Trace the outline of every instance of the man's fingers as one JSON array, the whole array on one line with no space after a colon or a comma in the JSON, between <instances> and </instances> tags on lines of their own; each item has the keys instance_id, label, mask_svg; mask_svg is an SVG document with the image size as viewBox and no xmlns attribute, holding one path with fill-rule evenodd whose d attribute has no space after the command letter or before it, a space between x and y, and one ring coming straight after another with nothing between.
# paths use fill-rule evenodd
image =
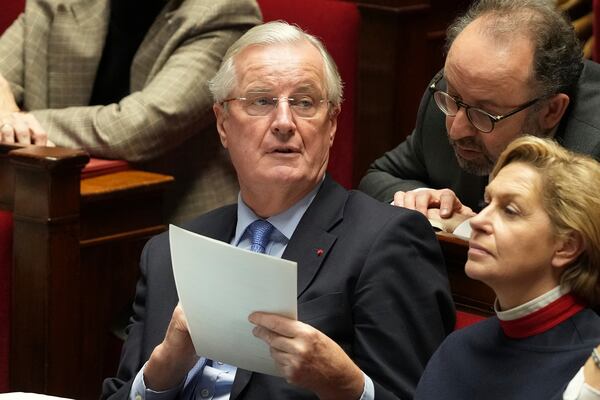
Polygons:
<instances>
[{"instance_id":1,"label":"man's fingers","mask_svg":"<svg viewBox=\"0 0 600 400\"><path fill-rule=\"evenodd\" d=\"M401 191L397 191L394 195L394 198L392 202L392 205L400 207L404 207L404 200L405 192Z\"/></svg>"},{"instance_id":2,"label":"man's fingers","mask_svg":"<svg viewBox=\"0 0 600 400\"><path fill-rule=\"evenodd\" d=\"M452 216L454 212L460 209L462 205L456 196L453 191L447 190L449 191L443 191L440 197L440 214L442 218L448 218Z\"/></svg>"},{"instance_id":3,"label":"man's fingers","mask_svg":"<svg viewBox=\"0 0 600 400\"><path fill-rule=\"evenodd\" d=\"M412 191L408 191L410 192L405 192L404 198L404 202L403 207L414 210L416 208L415 203L415 193Z\"/></svg>"},{"instance_id":4,"label":"man's fingers","mask_svg":"<svg viewBox=\"0 0 600 400\"><path fill-rule=\"evenodd\" d=\"M272 348L281 352L293 354L297 354L299 351L298 341L292 338L285 336L280 335L263 327L257 326L252 330L253 335L262 340Z\"/></svg>"},{"instance_id":5,"label":"man's fingers","mask_svg":"<svg viewBox=\"0 0 600 400\"><path fill-rule=\"evenodd\" d=\"M6 143L13 143L17 142L26 145L32 144L41 145L46 145L47 141L47 133L32 114L19 112L17 113L11 113L3 115L2 121L0 121L0 130L1 140Z\"/></svg>"},{"instance_id":6,"label":"man's fingers","mask_svg":"<svg viewBox=\"0 0 600 400\"><path fill-rule=\"evenodd\" d=\"M427 191L420 191L415 193L415 209L419 212L425 216L427 216L427 211L430 205L431 199L431 194Z\"/></svg>"},{"instance_id":7,"label":"man's fingers","mask_svg":"<svg viewBox=\"0 0 600 400\"><path fill-rule=\"evenodd\" d=\"M0 126L0 130L1 138L2 142L7 143L14 143L15 141L15 134L14 129L12 125L7 123L2 123Z\"/></svg>"},{"instance_id":8,"label":"man's fingers","mask_svg":"<svg viewBox=\"0 0 600 400\"><path fill-rule=\"evenodd\" d=\"M263 327L280 335L288 337L294 337L296 334L296 324L302 324L299 322L280 315L261 312L255 312L249 315L249 321L255 325Z\"/></svg>"},{"instance_id":9,"label":"man's fingers","mask_svg":"<svg viewBox=\"0 0 600 400\"><path fill-rule=\"evenodd\" d=\"M13 124L14 132L14 136L17 142L21 144L27 145L32 143L31 140L31 133L28 125L25 121L21 120L15 120Z\"/></svg>"},{"instance_id":10,"label":"man's fingers","mask_svg":"<svg viewBox=\"0 0 600 400\"><path fill-rule=\"evenodd\" d=\"M31 143L36 145L43 146L47 145L47 137L48 137L47 133L35 117L31 114L25 114L25 120L28 124L31 135Z\"/></svg>"}]
</instances>

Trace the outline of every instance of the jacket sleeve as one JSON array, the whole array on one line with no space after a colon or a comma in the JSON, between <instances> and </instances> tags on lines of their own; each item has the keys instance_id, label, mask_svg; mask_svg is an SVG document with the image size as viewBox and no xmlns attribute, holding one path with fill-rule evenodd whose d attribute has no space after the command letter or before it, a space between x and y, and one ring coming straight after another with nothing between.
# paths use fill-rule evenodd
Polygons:
<instances>
[{"instance_id":1,"label":"jacket sleeve","mask_svg":"<svg viewBox=\"0 0 600 400\"><path fill-rule=\"evenodd\" d=\"M443 259L435 235L426 219L416 212L398 209L392 218L380 229L380 233L373 240L362 272L357 282L353 312L355 330L354 359L360 367L374 382L376 399L412 398L417 384L428 360L454 326L454 309Z\"/></svg>"},{"instance_id":2,"label":"jacket sleeve","mask_svg":"<svg viewBox=\"0 0 600 400\"><path fill-rule=\"evenodd\" d=\"M200 17L185 16L186 10L178 10L165 28L174 34L168 43L174 45L159 71L153 71L148 82L138 91L133 92L118 103L104 106L85 106L31 111L48 133L49 139L57 145L73 148L83 148L93 156L122 159L133 162L142 162L161 156L200 131L214 132L203 128L215 124L211 109L213 102L206 82L215 74L228 47L247 29L260 22L260 13L255 3L248 0L233 2L216 0L211 2L207 1L189 6L200 9L193 12ZM143 45L153 45L146 40Z\"/></svg>"},{"instance_id":3,"label":"jacket sleeve","mask_svg":"<svg viewBox=\"0 0 600 400\"><path fill-rule=\"evenodd\" d=\"M122 349L120 362L116 377L112 378L107 378L103 383L101 399L129 399L129 395L133 381L137 373L142 367L146 360L143 359L146 311L146 298L148 293L147 276L149 246L152 241L144 248L141 258L141 276L137 283L135 299L133 305L133 314L129 322L127 330L127 339Z\"/></svg>"},{"instance_id":4,"label":"jacket sleeve","mask_svg":"<svg viewBox=\"0 0 600 400\"><path fill-rule=\"evenodd\" d=\"M24 14L21 14L4 32L0 37L0 73L9 83L17 104L21 105L23 98L23 83L24 69L23 62L24 58L23 54L24 44Z\"/></svg>"}]
</instances>

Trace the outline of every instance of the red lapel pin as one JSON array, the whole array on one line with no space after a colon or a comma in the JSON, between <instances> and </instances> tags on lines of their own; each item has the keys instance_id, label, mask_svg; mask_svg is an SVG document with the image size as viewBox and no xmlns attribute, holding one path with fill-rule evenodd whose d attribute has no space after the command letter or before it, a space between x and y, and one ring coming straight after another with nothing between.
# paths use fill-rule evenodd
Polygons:
<instances>
[{"instance_id":1,"label":"red lapel pin","mask_svg":"<svg viewBox=\"0 0 600 400\"><path fill-rule=\"evenodd\" d=\"M317 256L319 257L323 255L324 251L322 248L318 248L316 251Z\"/></svg>"}]
</instances>

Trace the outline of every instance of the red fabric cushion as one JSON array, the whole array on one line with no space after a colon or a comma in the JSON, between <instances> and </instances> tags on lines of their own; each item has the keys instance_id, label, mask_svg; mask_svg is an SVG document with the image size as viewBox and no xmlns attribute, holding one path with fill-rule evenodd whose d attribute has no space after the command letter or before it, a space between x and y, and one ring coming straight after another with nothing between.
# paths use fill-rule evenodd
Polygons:
<instances>
[{"instance_id":1,"label":"red fabric cushion","mask_svg":"<svg viewBox=\"0 0 600 400\"><path fill-rule=\"evenodd\" d=\"M12 215L10 212L0 211L0 392L8 391L9 336L10 332L10 280L12 265L12 234L13 230Z\"/></svg>"},{"instance_id":2,"label":"red fabric cushion","mask_svg":"<svg viewBox=\"0 0 600 400\"><path fill-rule=\"evenodd\" d=\"M12 265L12 234L13 228L11 212L0 211L0 392L7 392L9 389L9 345L10 323L10 280ZM2 6L0 12L0 34L5 30L24 9L25 0L2 0Z\"/></svg>"},{"instance_id":3,"label":"red fabric cushion","mask_svg":"<svg viewBox=\"0 0 600 400\"><path fill-rule=\"evenodd\" d=\"M594 12L593 29L594 44L593 48L593 58L596 62L600 62L600 0L593 0L593 14Z\"/></svg>"},{"instance_id":4,"label":"red fabric cushion","mask_svg":"<svg viewBox=\"0 0 600 400\"><path fill-rule=\"evenodd\" d=\"M2 0L2 5L0 8L0 33L4 32L4 31L24 9L25 0Z\"/></svg>"},{"instance_id":5,"label":"red fabric cushion","mask_svg":"<svg viewBox=\"0 0 600 400\"><path fill-rule=\"evenodd\" d=\"M480 315L457 310L456 313L456 321L454 330L461 329L480 321L486 319L486 317Z\"/></svg>"},{"instance_id":6,"label":"red fabric cushion","mask_svg":"<svg viewBox=\"0 0 600 400\"><path fill-rule=\"evenodd\" d=\"M126 161L122 160L114 160L94 158L90 158L89 162L85 166L82 170L81 175L81 179L89 178L93 177L107 174L131 169L130 165Z\"/></svg>"},{"instance_id":7,"label":"red fabric cushion","mask_svg":"<svg viewBox=\"0 0 600 400\"><path fill-rule=\"evenodd\" d=\"M338 119L338 126L335 140L330 156L328 170L337 181L348 188L352 188L353 154L355 125L354 120L356 105L357 50L359 21L359 15L356 4L347 2L331 0L258 0L265 22L276 20L283 20L297 25L309 33L321 39L334 59L337 65L344 84L344 101L342 105L342 111Z\"/></svg>"}]
</instances>

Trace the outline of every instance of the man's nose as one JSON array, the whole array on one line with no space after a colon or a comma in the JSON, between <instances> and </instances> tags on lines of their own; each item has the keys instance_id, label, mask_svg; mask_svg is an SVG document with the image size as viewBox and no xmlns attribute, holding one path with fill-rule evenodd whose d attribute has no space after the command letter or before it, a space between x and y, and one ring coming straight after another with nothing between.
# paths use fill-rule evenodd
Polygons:
<instances>
[{"instance_id":1,"label":"man's nose","mask_svg":"<svg viewBox=\"0 0 600 400\"><path fill-rule=\"evenodd\" d=\"M458 140L466 137L473 136L478 132L468 118L467 113L465 109L461 107L458 111L456 115L452 117L447 116L447 124L449 137L454 140Z\"/></svg>"},{"instance_id":2,"label":"man's nose","mask_svg":"<svg viewBox=\"0 0 600 400\"><path fill-rule=\"evenodd\" d=\"M280 135L286 135L288 136L294 133L295 128L295 124L291 108L289 103L286 98L281 98L277 103L274 111L275 115L272 124L272 129L273 133Z\"/></svg>"}]
</instances>

